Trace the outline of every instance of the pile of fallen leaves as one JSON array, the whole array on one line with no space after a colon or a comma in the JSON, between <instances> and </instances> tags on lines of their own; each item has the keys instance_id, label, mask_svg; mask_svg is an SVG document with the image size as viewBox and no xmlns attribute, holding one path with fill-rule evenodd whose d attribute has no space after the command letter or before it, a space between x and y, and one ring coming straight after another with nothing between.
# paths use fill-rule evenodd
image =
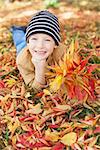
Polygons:
<instances>
[{"instance_id":1,"label":"pile of fallen leaves","mask_svg":"<svg viewBox=\"0 0 100 150\"><path fill-rule=\"evenodd\" d=\"M18 24L18 21L15 14L13 19L9 19L4 22L0 29L0 150L4 149L5 150L69 150L100 150L100 102L99 98L100 88L99 83L100 85L100 71L98 66L100 63L99 54L100 44L99 31L100 33L99 13L87 11L84 12L80 11L76 12L76 18L69 19L63 18L64 12L66 12L67 7L61 8L63 7L59 7L59 10L55 9L56 13L57 14L61 13L60 19L62 24L64 23L64 27L61 28L62 32L62 38L66 45L67 49L63 59L58 62L60 63L53 66L48 66L51 72L47 75L50 76L50 83L49 87L38 93L35 92L24 84L23 80L17 68L15 60L16 58L16 54L14 46L12 40L11 33L9 33L9 26L14 24ZM83 1L78 4L86 8L88 7L93 8L91 6L86 4L92 3ZM28 18L24 16L23 18L19 19L19 25L22 22L26 24ZM79 41L74 38L78 31ZM38 6L33 3L32 8L28 7L28 10L33 10L33 6ZM1 16L5 16L10 10L6 12L1 14ZM93 7L98 6L95 2L96 5L92 5ZM20 13L16 12L16 14L21 14L21 10ZM10 15L12 16L13 9ZM77 4L75 0L74 4ZM66 16L70 13L66 13Z\"/></svg>"},{"instance_id":2,"label":"pile of fallen leaves","mask_svg":"<svg viewBox=\"0 0 100 150\"><path fill-rule=\"evenodd\" d=\"M16 66L15 59L15 52L10 51L0 55L0 149L11 146L11 150L15 149L20 150L58 150L96 150L100 149L100 124L99 120L100 116L99 112L100 102L98 99L98 85L99 81L98 72L99 70L97 64L93 63L94 57L96 57L92 51L88 53L80 51L80 48L77 40L73 40L63 59L59 63L54 66L48 67L53 71L48 74L52 78L49 87L38 93L35 93L34 90L30 89L24 85L22 78L19 73Z\"/></svg>"}]
</instances>

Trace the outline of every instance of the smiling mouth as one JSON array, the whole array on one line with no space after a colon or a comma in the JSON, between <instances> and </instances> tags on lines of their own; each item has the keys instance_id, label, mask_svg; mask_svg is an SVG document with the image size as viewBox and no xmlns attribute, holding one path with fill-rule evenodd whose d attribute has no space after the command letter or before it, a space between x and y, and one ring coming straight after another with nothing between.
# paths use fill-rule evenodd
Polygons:
<instances>
[{"instance_id":1,"label":"smiling mouth","mask_svg":"<svg viewBox=\"0 0 100 150\"><path fill-rule=\"evenodd\" d=\"M40 54L45 54L47 52L45 51L34 51L35 53Z\"/></svg>"}]
</instances>

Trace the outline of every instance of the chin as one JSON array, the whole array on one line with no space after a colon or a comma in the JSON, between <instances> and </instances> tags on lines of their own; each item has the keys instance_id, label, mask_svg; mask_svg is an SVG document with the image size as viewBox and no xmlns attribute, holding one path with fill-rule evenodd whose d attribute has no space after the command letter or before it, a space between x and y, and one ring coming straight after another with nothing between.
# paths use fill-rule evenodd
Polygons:
<instances>
[{"instance_id":1,"label":"chin","mask_svg":"<svg viewBox=\"0 0 100 150\"><path fill-rule=\"evenodd\" d=\"M46 54L46 55L41 56L40 54L38 57L40 59L46 59L50 56Z\"/></svg>"},{"instance_id":2,"label":"chin","mask_svg":"<svg viewBox=\"0 0 100 150\"><path fill-rule=\"evenodd\" d=\"M39 56L38 59L41 60L48 58L44 56Z\"/></svg>"}]
</instances>

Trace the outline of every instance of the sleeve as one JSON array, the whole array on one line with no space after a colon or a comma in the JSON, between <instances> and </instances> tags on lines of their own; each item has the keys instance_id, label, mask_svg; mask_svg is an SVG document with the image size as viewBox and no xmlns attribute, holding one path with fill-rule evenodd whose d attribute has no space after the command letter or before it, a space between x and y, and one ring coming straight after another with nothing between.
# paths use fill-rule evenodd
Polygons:
<instances>
[{"instance_id":1,"label":"sleeve","mask_svg":"<svg viewBox=\"0 0 100 150\"><path fill-rule=\"evenodd\" d=\"M26 85L30 85L28 86L30 87L37 91L40 90L42 89L40 88L44 88L42 87L44 86L39 83L35 81L34 82L35 72L34 66L31 61L31 55L28 50L24 49L18 54L18 55L16 59L16 61L17 67L21 75L22 76L24 81Z\"/></svg>"}]
</instances>

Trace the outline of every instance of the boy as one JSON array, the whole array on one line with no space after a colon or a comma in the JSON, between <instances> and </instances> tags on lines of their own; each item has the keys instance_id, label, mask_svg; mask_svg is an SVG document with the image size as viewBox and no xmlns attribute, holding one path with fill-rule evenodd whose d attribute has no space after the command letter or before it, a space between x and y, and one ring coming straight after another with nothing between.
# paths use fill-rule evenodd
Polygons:
<instances>
[{"instance_id":1,"label":"boy","mask_svg":"<svg viewBox=\"0 0 100 150\"><path fill-rule=\"evenodd\" d=\"M60 29L58 19L55 15L46 10L44 11L40 11L33 16L28 25L27 28L19 28L19 34L16 27L16 31L14 27L12 29L13 37L15 46L16 44L17 54L18 52L16 62L19 70L26 84L36 90L40 90L45 87L46 84L47 86L48 80L46 74L47 71L48 73L47 65L54 65L56 61L57 64L60 58L61 59L62 58L64 54L65 48L64 46L59 46L59 48L57 48L60 42ZM25 42L26 39L27 45ZM19 37L22 36L23 38Z\"/></svg>"}]
</instances>

